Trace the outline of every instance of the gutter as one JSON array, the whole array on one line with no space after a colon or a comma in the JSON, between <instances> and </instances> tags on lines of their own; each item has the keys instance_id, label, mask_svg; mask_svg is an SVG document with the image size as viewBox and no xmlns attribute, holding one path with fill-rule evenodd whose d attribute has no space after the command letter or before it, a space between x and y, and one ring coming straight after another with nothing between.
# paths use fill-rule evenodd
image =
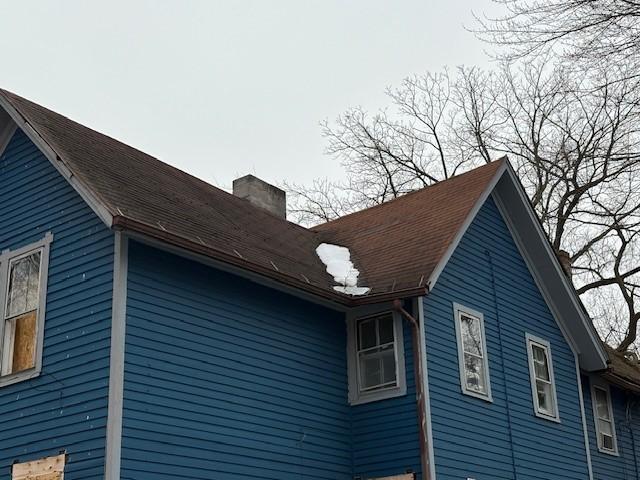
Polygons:
<instances>
[{"instance_id":1,"label":"gutter","mask_svg":"<svg viewBox=\"0 0 640 480\"><path fill-rule=\"evenodd\" d=\"M426 295L427 291L427 286L417 287L390 292L383 292L355 297L336 292L296 278L268 267L247 260L238 256L212 248L202 243L195 242L179 235L166 231L159 230L157 227L122 216L114 216L112 221L113 229L117 231L129 231L140 235L145 238L151 239L187 252L220 262L257 275L294 289L304 291L320 299L346 307L352 307Z\"/></svg>"},{"instance_id":2,"label":"gutter","mask_svg":"<svg viewBox=\"0 0 640 480\"><path fill-rule=\"evenodd\" d=\"M428 430L426 414L426 405L424 376L422 359L423 357L423 350L420 338L420 324L412 315L403 308L402 301L397 298L393 301L393 309L398 312L407 320L411 327L412 337L414 374L416 389L416 404L418 415L418 420L420 451L422 474L422 480L433 480L431 473L430 457L429 452Z\"/></svg>"},{"instance_id":3,"label":"gutter","mask_svg":"<svg viewBox=\"0 0 640 480\"><path fill-rule=\"evenodd\" d=\"M635 393L640 395L640 387L637 383L620 376L614 373L609 370L603 370L602 377L606 379L612 383L624 389Z\"/></svg>"}]
</instances>

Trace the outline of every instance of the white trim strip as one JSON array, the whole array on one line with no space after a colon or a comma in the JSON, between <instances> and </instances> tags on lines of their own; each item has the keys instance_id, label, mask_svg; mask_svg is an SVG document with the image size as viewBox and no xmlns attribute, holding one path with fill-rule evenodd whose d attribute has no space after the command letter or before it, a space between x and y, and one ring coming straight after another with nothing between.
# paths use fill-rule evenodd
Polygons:
<instances>
[{"instance_id":1,"label":"white trim strip","mask_svg":"<svg viewBox=\"0 0 640 480\"><path fill-rule=\"evenodd\" d=\"M580 371L579 362L577 353L573 350L577 380L577 384L579 396L580 408L584 439L585 448L589 479L589 480L593 480L593 473L589 439L588 434L586 417L584 405L583 386Z\"/></svg>"},{"instance_id":2,"label":"white trim strip","mask_svg":"<svg viewBox=\"0 0 640 480\"><path fill-rule=\"evenodd\" d=\"M123 405L124 381L124 361L126 314L128 263L128 239L122 232L115 232L114 239L114 257L112 317L110 359L108 411L105 462L105 480L120 480Z\"/></svg>"},{"instance_id":3,"label":"white trim strip","mask_svg":"<svg viewBox=\"0 0 640 480\"><path fill-rule=\"evenodd\" d=\"M418 320L420 328L421 355L423 380L424 408L425 409L424 416L426 422L426 426L428 446L428 458L430 474L429 479L436 480L435 459L433 439L430 398L427 363L426 340L426 331L424 311L424 297L417 297L418 309Z\"/></svg>"}]
</instances>

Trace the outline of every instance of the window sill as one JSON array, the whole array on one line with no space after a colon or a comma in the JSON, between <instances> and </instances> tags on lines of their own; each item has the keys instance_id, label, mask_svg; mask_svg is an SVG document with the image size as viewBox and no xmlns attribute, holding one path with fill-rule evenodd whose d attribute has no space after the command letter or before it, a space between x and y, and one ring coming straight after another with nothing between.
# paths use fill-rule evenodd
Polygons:
<instances>
[{"instance_id":1,"label":"window sill","mask_svg":"<svg viewBox=\"0 0 640 480\"><path fill-rule=\"evenodd\" d=\"M394 387L388 389L376 391L368 393L360 393L357 397L349 399L349 405L353 406L399 397L406 395L406 387Z\"/></svg>"},{"instance_id":2,"label":"window sill","mask_svg":"<svg viewBox=\"0 0 640 480\"><path fill-rule=\"evenodd\" d=\"M463 389L461 390L464 395L482 400L488 403L493 403L493 399L491 394L485 394L485 395L472 391Z\"/></svg>"},{"instance_id":3,"label":"window sill","mask_svg":"<svg viewBox=\"0 0 640 480\"><path fill-rule=\"evenodd\" d=\"M604 449L600 447L598 447L598 451L603 454L605 454L611 456L618 457L620 456L618 451L615 451Z\"/></svg>"},{"instance_id":4,"label":"window sill","mask_svg":"<svg viewBox=\"0 0 640 480\"><path fill-rule=\"evenodd\" d=\"M0 377L0 388L6 386L25 381L38 377L40 374L40 370L33 368L31 369L22 371L14 374L10 374Z\"/></svg>"},{"instance_id":5,"label":"window sill","mask_svg":"<svg viewBox=\"0 0 640 480\"><path fill-rule=\"evenodd\" d=\"M538 412L534 412L535 416L541 419L549 421L560 424L561 422L559 416L554 417L546 415L542 413Z\"/></svg>"}]
</instances>

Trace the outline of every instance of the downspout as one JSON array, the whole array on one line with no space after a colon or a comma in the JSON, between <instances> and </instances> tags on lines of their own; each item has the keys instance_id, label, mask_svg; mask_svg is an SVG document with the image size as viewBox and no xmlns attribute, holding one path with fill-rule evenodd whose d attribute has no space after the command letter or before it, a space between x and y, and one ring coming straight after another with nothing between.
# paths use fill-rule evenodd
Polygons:
<instances>
[{"instance_id":1,"label":"downspout","mask_svg":"<svg viewBox=\"0 0 640 480\"><path fill-rule=\"evenodd\" d=\"M418 321L408 312L404 308L401 300L397 299L393 301L393 309L398 312L407 320L411 327L412 338L414 375L416 390L416 404L418 416L418 420L420 451L422 474L422 480L432 480L427 431L427 421L425 413L426 411L424 378L422 368L422 353L423 349L420 339L420 326Z\"/></svg>"}]
</instances>

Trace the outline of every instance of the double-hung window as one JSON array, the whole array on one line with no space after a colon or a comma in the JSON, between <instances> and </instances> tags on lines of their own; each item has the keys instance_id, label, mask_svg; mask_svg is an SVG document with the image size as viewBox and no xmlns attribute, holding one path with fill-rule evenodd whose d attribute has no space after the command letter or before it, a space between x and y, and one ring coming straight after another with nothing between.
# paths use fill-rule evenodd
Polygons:
<instances>
[{"instance_id":1,"label":"double-hung window","mask_svg":"<svg viewBox=\"0 0 640 480\"><path fill-rule=\"evenodd\" d=\"M488 359L484 326L484 319L482 314L458 304L454 304L454 316L458 348L458 356L461 387L464 394L492 401L488 363Z\"/></svg>"},{"instance_id":2,"label":"double-hung window","mask_svg":"<svg viewBox=\"0 0 640 480\"><path fill-rule=\"evenodd\" d=\"M49 234L41 241L13 251L7 250L0 255L0 308L0 385L14 382L37 375L41 367L41 357L44 322L44 304L46 293L47 266L49 254L49 245L53 237Z\"/></svg>"},{"instance_id":3,"label":"double-hung window","mask_svg":"<svg viewBox=\"0 0 640 480\"><path fill-rule=\"evenodd\" d=\"M526 339L529 362L529 367L533 401L534 407L534 412L537 416L551 420L559 421L559 415L550 345L548 341L527 334Z\"/></svg>"},{"instance_id":4,"label":"double-hung window","mask_svg":"<svg viewBox=\"0 0 640 480\"><path fill-rule=\"evenodd\" d=\"M610 392L608 387L597 385L593 385L592 390L592 398L597 438L598 449L602 452L617 455L617 445L614 420L613 415Z\"/></svg>"},{"instance_id":5,"label":"double-hung window","mask_svg":"<svg viewBox=\"0 0 640 480\"><path fill-rule=\"evenodd\" d=\"M401 321L398 316L390 312L382 313L350 320L348 341L350 346L349 353L350 403L361 403L396 396L406 392L404 377L404 357L402 345L402 328Z\"/></svg>"}]
</instances>

